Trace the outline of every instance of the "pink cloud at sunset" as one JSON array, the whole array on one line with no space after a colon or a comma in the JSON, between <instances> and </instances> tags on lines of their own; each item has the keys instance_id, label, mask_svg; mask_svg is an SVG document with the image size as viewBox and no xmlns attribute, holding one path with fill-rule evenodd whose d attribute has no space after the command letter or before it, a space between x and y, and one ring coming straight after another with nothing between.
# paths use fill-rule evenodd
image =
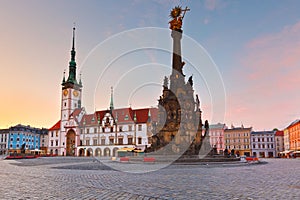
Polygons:
<instances>
[{"instance_id":1,"label":"pink cloud at sunset","mask_svg":"<svg viewBox=\"0 0 300 200\"><path fill-rule=\"evenodd\" d=\"M299 92L300 86L300 21L296 24L284 27L280 32L269 34L253 39L245 45L244 55L240 55L239 63L240 67L235 73L236 80L239 85L239 91L233 92L237 95L228 99L230 113L230 117L237 119L248 119L242 121L247 121L251 124L257 121L255 129L271 129L275 127L284 128L288 122L292 121L300 115L300 107L299 102L300 96ZM242 112L240 111L243 106L249 108Z\"/></svg>"}]
</instances>

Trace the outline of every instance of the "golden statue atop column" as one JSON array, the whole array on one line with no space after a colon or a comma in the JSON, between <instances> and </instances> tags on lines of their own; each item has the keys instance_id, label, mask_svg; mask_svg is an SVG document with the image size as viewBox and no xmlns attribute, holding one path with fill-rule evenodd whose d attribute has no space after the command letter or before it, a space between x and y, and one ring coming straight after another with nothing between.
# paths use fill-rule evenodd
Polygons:
<instances>
[{"instance_id":1,"label":"golden statue atop column","mask_svg":"<svg viewBox=\"0 0 300 200\"><path fill-rule=\"evenodd\" d=\"M183 9L179 6L177 6L171 10L170 17L174 18L169 22L170 26L170 29L173 30L181 30L182 25L182 21L185 15L186 11L187 11L191 10L187 7L184 9Z\"/></svg>"}]
</instances>

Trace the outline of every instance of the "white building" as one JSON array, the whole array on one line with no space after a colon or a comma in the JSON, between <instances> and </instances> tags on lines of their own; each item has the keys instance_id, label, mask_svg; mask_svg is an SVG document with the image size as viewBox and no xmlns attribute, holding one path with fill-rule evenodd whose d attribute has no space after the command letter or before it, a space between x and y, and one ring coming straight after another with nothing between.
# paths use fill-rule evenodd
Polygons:
<instances>
[{"instance_id":1,"label":"white building","mask_svg":"<svg viewBox=\"0 0 300 200\"><path fill-rule=\"evenodd\" d=\"M8 150L8 141L9 133L9 129L3 129L1 130L0 131L0 155L4 155L7 154Z\"/></svg>"},{"instance_id":2,"label":"white building","mask_svg":"<svg viewBox=\"0 0 300 200\"><path fill-rule=\"evenodd\" d=\"M276 157L280 157L282 152L284 152L284 131L276 131L275 136L276 152Z\"/></svg>"},{"instance_id":3,"label":"white building","mask_svg":"<svg viewBox=\"0 0 300 200\"><path fill-rule=\"evenodd\" d=\"M209 127L209 132L210 144L212 148L215 147L217 148L218 153L222 154L224 149L225 149L224 142L224 130L227 128L225 124L217 123L219 124L210 124Z\"/></svg>"},{"instance_id":4,"label":"white building","mask_svg":"<svg viewBox=\"0 0 300 200\"><path fill-rule=\"evenodd\" d=\"M156 124L157 112L157 108L152 108L136 109L128 108L114 109L113 102L113 93L111 93L111 101L109 110L105 110L97 111L91 114L87 114L85 110L81 105L82 93L82 83L80 79L77 83L76 74L75 50L74 27L73 32L73 41L71 55L71 60L69 63L69 74L68 79L63 78L62 85L61 108L61 118L54 126L49 129L48 136L48 153L64 156L116 156L116 150L126 147L138 148L143 150L151 142L147 139L152 137L152 133L151 132Z\"/></svg>"},{"instance_id":5,"label":"white building","mask_svg":"<svg viewBox=\"0 0 300 200\"><path fill-rule=\"evenodd\" d=\"M252 132L251 133L251 139L250 137L252 150L252 155L256 157L275 157L276 154L275 149L275 131L257 131L259 132L254 131Z\"/></svg>"}]
</instances>

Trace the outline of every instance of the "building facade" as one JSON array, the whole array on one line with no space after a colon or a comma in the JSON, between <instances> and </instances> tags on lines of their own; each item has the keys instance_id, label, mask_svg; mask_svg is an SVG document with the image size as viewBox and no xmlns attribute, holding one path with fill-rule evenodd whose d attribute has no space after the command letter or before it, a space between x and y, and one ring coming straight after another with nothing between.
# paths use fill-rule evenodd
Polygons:
<instances>
[{"instance_id":1,"label":"building facade","mask_svg":"<svg viewBox=\"0 0 300 200\"><path fill-rule=\"evenodd\" d=\"M50 128L48 134L48 153L64 156L116 156L117 150L127 147L136 148L143 150L148 146L150 142L149 138L153 135L151 131L154 130L157 119L157 108L151 108L137 109L127 108L115 109L113 102L113 90L111 93L110 109L97 111L91 114L86 113L85 109L81 106L82 90L82 83L80 78L78 82L76 77L75 44L75 28L73 28L73 37L71 55L71 60L69 63L69 71L68 78L63 77L62 85L61 108L61 119Z\"/></svg>"},{"instance_id":2,"label":"building facade","mask_svg":"<svg viewBox=\"0 0 300 200\"><path fill-rule=\"evenodd\" d=\"M25 126L20 124L9 128L8 143L8 152L15 153L20 153L22 149L25 150L29 150L40 149L41 145L41 139L42 135L47 134L48 130L46 129L41 129L28 126Z\"/></svg>"},{"instance_id":3,"label":"building facade","mask_svg":"<svg viewBox=\"0 0 300 200\"><path fill-rule=\"evenodd\" d=\"M284 137L283 135L284 139L284 150L285 152L289 152L290 148L290 144L289 133L288 128L286 128L282 131L284 131Z\"/></svg>"},{"instance_id":4,"label":"building facade","mask_svg":"<svg viewBox=\"0 0 300 200\"><path fill-rule=\"evenodd\" d=\"M209 125L209 132L210 144L212 148L217 148L217 152L220 154L222 154L225 149L224 136L224 132L227 128L225 124L217 123L219 124L213 124Z\"/></svg>"},{"instance_id":5,"label":"building facade","mask_svg":"<svg viewBox=\"0 0 300 200\"><path fill-rule=\"evenodd\" d=\"M270 158L275 157L276 153L275 142L275 131L254 131L252 132L251 133L251 138L252 154L254 155L252 156L266 158L264 157Z\"/></svg>"},{"instance_id":6,"label":"building facade","mask_svg":"<svg viewBox=\"0 0 300 200\"><path fill-rule=\"evenodd\" d=\"M275 141L276 153L276 157L280 157L282 153L283 153L285 149L284 148L284 131L276 131L275 136Z\"/></svg>"},{"instance_id":7,"label":"building facade","mask_svg":"<svg viewBox=\"0 0 300 200\"><path fill-rule=\"evenodd\" d=\"M233 150L236 152L234 153L240 155L251 156L252 155L251 150L250 139L252 128L253 127L245 128L243 126L239 127L235 127L233 126L229 129L225 129L224 132L225 149L229 150L229 151Z\"/></svg>"},{"instance_id":8,"label":"building facade","mask_svg":"<svg viewBox=\"0 0 300 200\"><path fill-rule=\"evenodd\" d=\"M0 132L0 155L4 155L7 154L8 150L8 143L9 129L1 129Z\"/></svg>"},{"instance_id":9,"label":"building facade","mask_svg":"<svg viewBox=\"0 0 300 200\"><path fill-rule=\"evenodd\" d=\"M299 151L300 154L300 120L298 119L293 122L287 127L289 135L289 140L290 150L295 152L298 151Z\"/></svg>"}]
</instances>

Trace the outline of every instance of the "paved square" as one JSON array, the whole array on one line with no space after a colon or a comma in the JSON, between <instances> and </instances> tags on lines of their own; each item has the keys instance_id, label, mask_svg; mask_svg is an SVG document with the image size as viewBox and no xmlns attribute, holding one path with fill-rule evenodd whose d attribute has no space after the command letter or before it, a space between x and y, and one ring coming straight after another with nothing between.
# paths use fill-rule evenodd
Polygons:
<instances>
[{"instance_id":1,"label":"paved square","mask_svg":"<svg viewBox=\"0 0 300 200\"><path fill-rule=\"evenodd\" d=\"M0 176L0 199L299 199L300 195L300 159L267 159L268 164L250 165L172 165L159 170L146 173L129 173L115 170L98 162L94 162L92 158L61 158L42 158L30 160L15 161L9 160L0 160L0 167L1 171ZM143 166L130 163L115 163L115 165L121 165L125 170ZM160 164L149 164L144 164L144 168L150 168Z\"/></svg>"}]
</instances>

